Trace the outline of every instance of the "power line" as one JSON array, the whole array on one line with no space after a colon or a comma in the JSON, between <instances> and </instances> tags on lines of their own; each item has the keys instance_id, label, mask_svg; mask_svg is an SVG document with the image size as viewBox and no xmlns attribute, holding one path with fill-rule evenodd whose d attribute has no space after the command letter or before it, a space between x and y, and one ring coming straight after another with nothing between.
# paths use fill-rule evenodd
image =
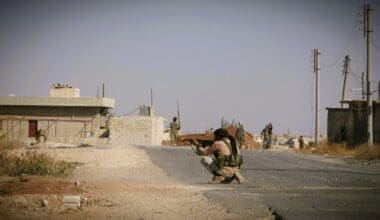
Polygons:
<instances>
[{"instance_id":1,"label":"power line","mask_svg":"<svg viewBox=\"0 0 380 220\"><path fill-rule=\"evenodd\" d=\"M378 50L380 51L380 47L373 42L374 41L371 41L372 45Z\"/></svg>"},{"instance_id":2,"label":"power line","mask_svg":"<svg viewBox=\"0 0 380 220\"><path fill-rule=\"evenodd\" d=\"M140 106L138 106L138 107L134 109L123 116L128 116L137 111L138 109L139 111Z\"/></svg>"},{"instance_id":3,"label":"power line","mask_svg":"<svg viewBox=\"0 0 380 220\"><path fill-rule=\"evenodd\" d=\"M358 21L357 21L360 15L360 9L359 12L357 14L356 18L355 18L351 29L342 51L344 52L347 48L348 45L351 40L353 35L356 35L356 32L354 31L358 25ZM343 55L341 56L340 56L332 63L327 65L325 64L323 64L324 69L325 68L330 68L334 66L342 59Z\"/></svg>"},{"instance_id":4,"label":"power line","mask_svg":"<svg viewBox=\"0 0 380 220\"><path fill-rule=\"evenodd\" d=\"M348 73L356 77L361 80L361 76L352 72L350 72Z\"/></svg>"}]
</instances>

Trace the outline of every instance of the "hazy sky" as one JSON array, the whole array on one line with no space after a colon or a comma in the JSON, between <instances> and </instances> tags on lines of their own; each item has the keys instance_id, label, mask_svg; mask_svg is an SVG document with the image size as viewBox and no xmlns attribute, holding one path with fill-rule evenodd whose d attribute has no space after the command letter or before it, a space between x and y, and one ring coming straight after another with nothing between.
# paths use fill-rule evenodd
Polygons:
<instances>
[{"instance_id":1,"label":"hazy sky","mask_svg":"<svg viewBox=\"0 0 380 220\"><path fill-rule=\"evenodd\" d=\"M272 120L275 133L290 131L305 134L313 134L314 122L314 75L312 71L312 48L321 49L321 132L326 133L327 106L339 106L343 79L342 70L343 58L348 53L352 59L352 73L360 75L365 67L365 41L361 28L360 6L367 2L361 1L318 1L314 0L294 1L204 1L156 1L29 1L0 1L0 97L12 94L19 96L47 96L50 86L53 82L73 85L81 89L81 96L96 96L97 85L106 84L106 96L116 99L115 114L124 115L142 104L150 104L150 89L153 89L156 112L170 121L176 113L176 101L180 102L182 128L186 131L202 131L210 127L218 128L221 119L242 121L250 132L260 132L265 124ZM370 1L374 8L373 25L374 33L372 55L373 90L377 90L377 83L380 79L380 2ZM350 74L348 85L352 98L362 97L358 89L361 85L358 77Z\"/></svg>"}]
</instances>

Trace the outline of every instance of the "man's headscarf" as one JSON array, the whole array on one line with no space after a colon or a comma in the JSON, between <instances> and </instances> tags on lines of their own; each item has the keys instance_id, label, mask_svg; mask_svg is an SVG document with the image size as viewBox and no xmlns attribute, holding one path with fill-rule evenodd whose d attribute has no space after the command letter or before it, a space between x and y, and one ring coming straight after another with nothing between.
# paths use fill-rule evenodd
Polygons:
<instances>
[{"instance_id":1,"label":"man's headscarf","mask_svg":"<svg viewBox=\"0 0 380 220\"><path fill-rule=\"evenodd\" d=\"M232 149L234 152L230 152L234 154L236 154L237 153L235 149L237 149L236 139L231 135L229 134L227 130L223 128L218 128L220 129L217 129L213 132L215 141L216 140L220 140L224 138L228 138L230 141Z\"/></svg>"}]
</instances>

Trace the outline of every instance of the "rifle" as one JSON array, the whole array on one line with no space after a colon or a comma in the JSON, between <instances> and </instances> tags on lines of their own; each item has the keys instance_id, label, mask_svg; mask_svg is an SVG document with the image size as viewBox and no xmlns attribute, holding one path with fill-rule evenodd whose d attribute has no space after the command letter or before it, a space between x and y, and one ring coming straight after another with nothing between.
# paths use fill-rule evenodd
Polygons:
<instances>
[{"instance_id":1,"label":"rifle","mask_svg":"<svg viewBox=\"0 0 380 220\"><path fill-rule=\"evenodd\" d=\"M199 155L198 149L199 147L206 148L207 146L211 146L212 145L214 141L212 140L195 139L191 139L184 141L190 143L190 146L193 151L198 155Z\"/></svg>"},{"instance_id":2,"label":"rifle","mask_svg":"<svg viewBox=\"0 0 380 220\"><path fill-rule=\"evenodd\" d=\"M177 112L178 122L179 128L181 128L180 115L179 107L179 103L177 100Z\"/></svg>"},{"instance_id":3,"label":"rifle","mask_svg":"<svg viewBox=\"0 0 380 220\"><path fill-rule=\"evenodd\" d=\"M199 155L199 153L197 147L197 146L191 144L190 146L193 151L198 155Z\"/></svg>"}]
</instances>

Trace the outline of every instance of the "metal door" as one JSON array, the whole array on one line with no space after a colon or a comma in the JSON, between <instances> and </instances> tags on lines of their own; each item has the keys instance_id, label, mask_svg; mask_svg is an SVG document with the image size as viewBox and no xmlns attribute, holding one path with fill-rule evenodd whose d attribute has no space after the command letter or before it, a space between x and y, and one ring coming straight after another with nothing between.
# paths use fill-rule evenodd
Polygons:
<instances>
[{"instance_id":1,"label":"metal door","mask_svg":"<svg viewBox=\"0 0 380 220\"><path fill-rule=\"evenodd\" d=\"M37 133L37 121L29 121L29 131L28 136L31 137L36 137Z\"/></svg>"}]
</instances>

